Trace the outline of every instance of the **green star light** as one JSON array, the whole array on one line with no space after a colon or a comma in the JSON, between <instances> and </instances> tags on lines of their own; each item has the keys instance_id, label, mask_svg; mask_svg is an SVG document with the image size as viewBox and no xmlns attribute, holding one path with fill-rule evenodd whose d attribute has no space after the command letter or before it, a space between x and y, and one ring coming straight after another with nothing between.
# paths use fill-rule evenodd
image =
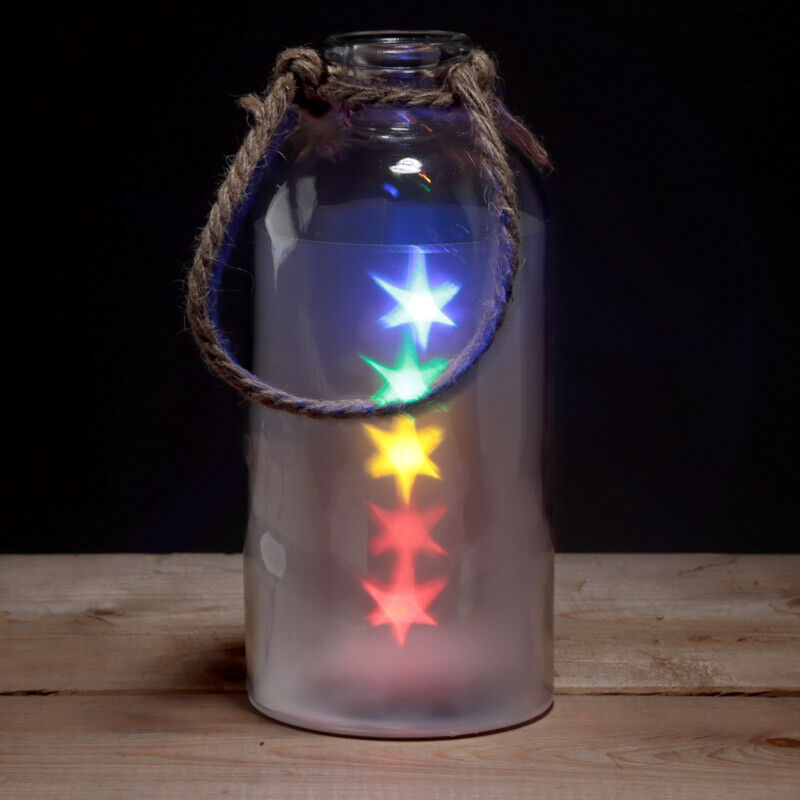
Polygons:
<instances>
[{"instance_id":1,"label":"green star light","mask_svg":"<svg viewBox=\"0 0 800 800\"><path fill-rule=\"evenodd\" d=\"M410 337L406 336L403 341L397 361L392 367L381 364L363 355L360 357L383 378L385 385L371 398L382 406L393 402L407 402L419 399L425 395L436 378L448 365L448 361L443 359L432 359L421 365L417 359L416 349Z\"/></svg>"}]
</instances>

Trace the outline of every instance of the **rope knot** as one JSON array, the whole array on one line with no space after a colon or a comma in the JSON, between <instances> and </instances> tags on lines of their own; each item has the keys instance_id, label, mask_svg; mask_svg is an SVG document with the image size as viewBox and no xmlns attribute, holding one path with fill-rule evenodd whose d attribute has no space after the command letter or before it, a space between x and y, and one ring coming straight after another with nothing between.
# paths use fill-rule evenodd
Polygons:
<instances>
[{"instance_id":1,"label":"rope knot","mask_svg":"<svg viewBox=\"0 0 800 800\"><path fill-rule=\"evenodd\" d=\"M487 95L495 92L497 80L497 67L492 57L483 50L474 49L467 58L447 69L443 77L443 83L455 96L462 97L465 90L470 90Z\"/></svg>"},{"instance_id":2,"label":"rope knot","mask_svg":"<svg viewBox=\"0 0 800 800\"><path fill-rule=\"evenodd\" d=\"M293 75L297 84L298 88L305 86L315 89L323 82L327 74L326 66L320 54L310 48L289 48L280 54L276 62L273 73L273 79L276 80L285 75Z\"/></svg>"}]
</instances>

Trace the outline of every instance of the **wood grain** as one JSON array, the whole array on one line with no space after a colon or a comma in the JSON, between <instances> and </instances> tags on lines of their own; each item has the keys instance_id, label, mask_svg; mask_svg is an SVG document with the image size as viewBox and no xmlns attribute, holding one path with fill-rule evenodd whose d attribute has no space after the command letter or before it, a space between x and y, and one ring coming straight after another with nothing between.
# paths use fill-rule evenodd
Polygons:
<instances>
[{"instance_id":1,"label":"wood grain","mask_svg":"<svg viewBox=\"0 0 800 800\"><path fill-rule=\"evenodd\" d=\"M559 697L551 714L531 725L492 735L436 742L369 741L311 734L266 720L249 709L245 696L235 694L179 695L0 697L0 793L5 798L199 798L214 797L304 799L326 798L437 799L547 798L553 800L681 798L711 800L795 799L800 788L800 699L737 697Z\"/></svg>"},{"instance_id":2,"label":"wood grain","mask_svg":"<svg viewBox=\"0 0 800 800\"><path fill-rule=\"evenodd\" d=\"M787 694L800 693L800 556L669 555L558 555L556 562L556 689L558 693ZM161 555L0 556L0 693L47 692L73 693L242 692L244 675L241 557L237 555Z\"/></svg>"},{"instance_id":3,"label":"wood grain","mask_svg":"<svg viewBox=\"0 0 800 800\"><path fill-rule=\"evenodd\" d=\"M0 692L244 691L243 601L242 560L240 555L196 554L164 555L122 555L0 556Z\"/></svg>"},{"instance_id":4,"label":"wood grain","mask_svg":"<svg viewBox=\"0 0 800 800\"><path fill-rule=\"evenodd\" d=\"M698 693L793 694L800 692L800 556L780 555L765 556L684 554L656 555L598 555L579 554L562 556L557 560L556 595L556 688L563 693Z\"/></svg>"}]
</instances>

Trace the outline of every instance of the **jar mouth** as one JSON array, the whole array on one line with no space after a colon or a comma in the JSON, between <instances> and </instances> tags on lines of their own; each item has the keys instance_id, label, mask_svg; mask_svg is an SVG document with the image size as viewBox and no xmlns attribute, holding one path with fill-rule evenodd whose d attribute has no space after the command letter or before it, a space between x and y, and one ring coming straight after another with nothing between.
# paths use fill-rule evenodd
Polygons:
<instances>
[{"instance_id":1,"label":"jar mouth","mask_svg":"<svg viewBox=\"0 0 800 800\"><path fill-rule=\"evenodd\" d=\"M393 31L368 31L339 34L327 38L323 44L323 54L328 63L354 69L408 71L433 69L460 61L468 56L473 47L470 37L462 33L433 30L421 31L397 30Z\"/></svg>"}]
</instances>

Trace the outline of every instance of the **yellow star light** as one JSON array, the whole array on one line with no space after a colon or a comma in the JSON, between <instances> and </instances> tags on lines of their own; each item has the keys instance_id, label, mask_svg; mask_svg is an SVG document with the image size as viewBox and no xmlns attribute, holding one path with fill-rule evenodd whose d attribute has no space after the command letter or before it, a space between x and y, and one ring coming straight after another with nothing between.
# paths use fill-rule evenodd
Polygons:
<instances>
[{"instance_id":1,"label":"yellow star light","mask_svg":"<svg viewBox=\"0 0 800 800\"><path fill-rule=\"evenodd\" d=\"M444 435L440 428L430 427L417 431L415 420L407 415L401 415L395 418L393 431L386 431L368 424L364 424L366 431L379 451L367 461L367 470L373 478L395 475L399 494L407 505L410 501L412 487L417 474L440 479L438 467L427 457L440 445Z\"/></svg>"}]
</instances>

